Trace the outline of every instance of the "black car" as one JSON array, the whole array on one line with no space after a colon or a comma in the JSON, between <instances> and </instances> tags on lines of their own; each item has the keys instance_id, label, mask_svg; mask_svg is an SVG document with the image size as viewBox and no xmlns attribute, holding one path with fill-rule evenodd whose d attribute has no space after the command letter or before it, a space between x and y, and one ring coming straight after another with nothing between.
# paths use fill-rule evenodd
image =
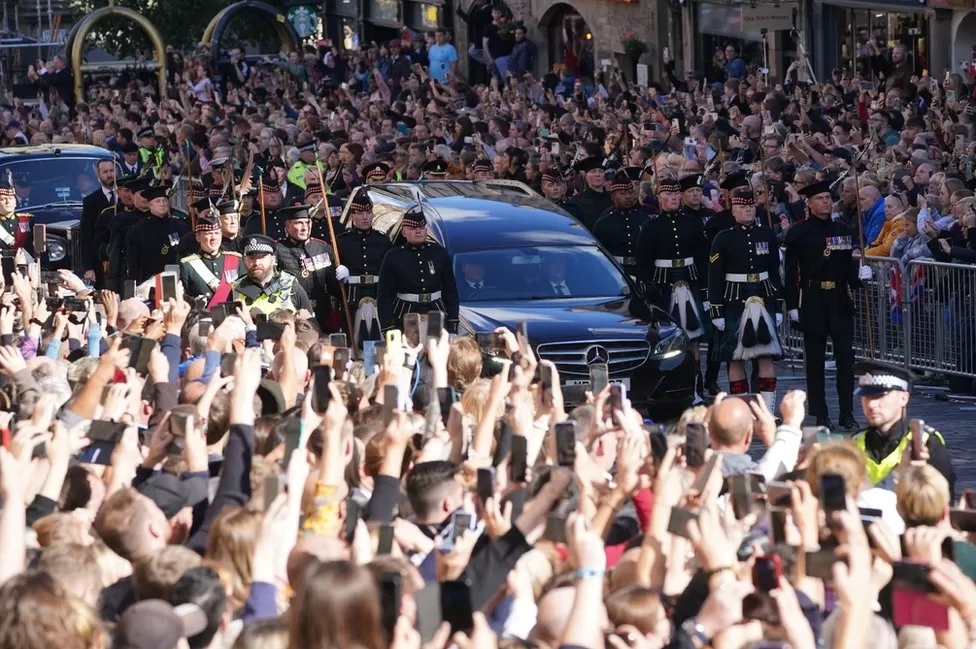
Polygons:
<instances>
[{"instance_id":1,"label":"black car","mask_svg":"<svg viewBox=\"0 0 976 649\"><path fill-rule=\"evenodd\" d=\"M654 416L670 415L686 407L692 400L696 368L687 337L665 312L648 303L637 287L581 223L520 183L443 181L370 185L367 190L374 203L374 227L397 238L403 209L420 202L427 216L429 234L452 254L461 301L461 333L484 333L503 325L513 330L518 322L526 322L530 338L540 358L551 360L559 370L567 402L580 402L589 384L589 364L608 361L611 380L627 385L629 398L636 405L646 407ZM556 291L553 280L565 279L565 286Z\"/></svg>"}]
</instances>

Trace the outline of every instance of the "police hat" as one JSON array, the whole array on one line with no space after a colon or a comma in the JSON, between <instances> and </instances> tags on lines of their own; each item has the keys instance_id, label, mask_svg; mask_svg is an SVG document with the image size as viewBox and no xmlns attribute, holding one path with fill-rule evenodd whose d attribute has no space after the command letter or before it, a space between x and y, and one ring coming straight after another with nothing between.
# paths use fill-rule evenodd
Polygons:
<instances>
[{"instance_id":1,"label":"police hat","mask_svg":"<svg viewBox=\"0 0 976 649\"><path fill-rule=\"evenodd\" d=\"M609 188L611 192L618 191L631 191L633 188L633 183L624 171L620 171L613 178Z\"/></svg>"},{"instance_id":2,"label":"police hat","mask_svg":"<svg viewBox=\"0 0 976 649\"><path fill-rule=\"evenodd\" d=\"M285 221L307 219L311 219L309 208L305 205L294 205L296 206L285 207L278 210L276 215L282 217Z\"/></svg>"},{"instance_id":3,"label":"police hat","mask_svg":"<svg viewBox=\"0 0 976 649\"><path fill-rule=\"evenodd\" d=\"M220 225L218 220L211 214L207 213L208 214L203 214L198 217L194 228L194 232L211 232L220 230Z\"/></svg>"},{"instance_id":4,"label":"police hat","mask_svg":"<svg viewBox=\"0 0 976 649\"><path fill-rule=\"evenodd\" d=\"M732 190L731 201L732 205L752 206L755 205L755 197L753 191L747 186L741 186Z\"/></svg>"},{"instance_id":5,"label":"police hat","mask_svg":"<svg viewBox=\"0 0 976 649\"><path fill-rule=\"evenodd\" d=\"M692 174L681 179L679 183L682 191L696 188L700 189L704 187L704 176L701 174Z\"/></svg>"},{"instance_id":6,"label":"police hat","mask_svg":"<svg viewBox=\"0 0 976 649\"><path fill-rule=\"evenodd\" d=\"M373 209L373 203L368 194L364 191L360 191L351 199L350 208L350 212L365 212Z\"/></svg>"},{"instance_id":7,"label":"police hat","mask_svg":"<svg viewBox=\"0 0 976 649\"><path fill-rule=\"evenodd\" d=\"M238 213L240 209L238 202L233 200L228 200L216 205L216 209L219 214L222 215L234 213Z\"/></svg>"},{"instance_id":8,"label":"police hat","mask_svg":"<svg viewBox=\"0 0 976 649\"><path fill-rule=\"evenodd\" d=\"M128 142L122 145L121 150L123 154L130 153L138 153L140 147L136 143L132 142Z\"/></svg>"},{"instance_id":9,"label":"police hat","mask_svg":"<svg viewBox=\"0 0 976 649\"><path fill-rule=\"evenodd\" d=\"M316 150L316 145L314 141L310 141L298 147L300 153L304 153L309 152L314 153Z\"/></svg>"},{"instance_id":10,"label":"police hat","mask_svg":"<svg viewBox=\"0 0 976 649\"><path fill-rule=\"evenodd\" d=\"M147 200L152 200L160 198L168 198L168 191L167 187L158 186L154 187L151 187L142 191L143 198Z\"/></svg>"},{"instance_id":11,"label":"police hat","mask_svg":"<svg viewBox=\"0 0 976 649\"><path fill-rule=\"evenodd\" d=\"M243 240L243 254L246 256L260 256L275 254L275 241L270 237L263 235L253 235Z\"/></svg>"},{"instance_id":12,"label":"police hat","mask_svg":"<svg viewBox=\"0 0 976 649\"><path fill-rule=\"evenodd\" d=\"M857 396L874 396L881 395L894 390L906 392L910 392L915 376L913 372L901 365L880 361L864 361L854 365L854 374L859 376L856 392Z\"/></svg>"},{"instance_id":13,"label":"police hat","mask_svg":"<svg viewBox=\"0 0 976 649\"><path fill-rule=\"evenodd\" d=\"M578 161L575 166L576 171L582 173L586 173L590 171L603 170L604 166L604 159L600 157L591 157Z\"/></svg>"},{"instance_id":14,"label":"police hat","mask_svg":"<svg viewBox=\"0 0 976 649\"><path fill-rule=\"evenodd\" d=\"M446 161L441 158L434 159L436 160L428 162L422 166L421 171L425 177L440 176L446 176L448 171L448 165Z\"/></svg>"},{"instance_id":15,"label":"police hat","mask_svg":"<svg viewBox=\"0 0 976 649\"><path fill-rule=\"evenodd\" d=\"M720 188L727 190L732 190L738 187L748 186L749 184L746 172L741 170L726 174L725 178L721 181Z\"/></svg>"},{"instance_id":16,"label":"police hat","mask_svg":"<svg viewBox=\"0 0 976 649\"><path fill-rule=\"evenodd\" d=\"M145 127L138 132L137 137L141 139L142 138L149 137L154 138L155 134L152 127Z\"/></svg>"},{"instance_id":17,"label":"police hat","mask_svg":"<svg viewBox=\"0 0 976 649\"><path fill-rule=\"evenodd\" d=\"M830 184L825 181L817 182L806 186L799 190L800 194L810 199L820 194L826 193L830 195L831 191Z\"/></svg>"},{"instance_id":18,"label":"police hat","mask_svg":"<svg viewBox=\"0 0 976 649\"><path fill-rule=\"evenodd\" d=\"M366 181L385 180L391 169L389 165L383 162L376 162L364 168L362 176Z\"/></svg>"},{"instance_id":19,"label":"police hat","mask_svg":"<svg viewBox=\"0 0 976 649\"><path fill-rule=\"evenodd\" d=\"M472 171L476 173L490 173L494 171L493 164L488 160L484 158L481 158L474 161L472 165Z\"/></svg>"},{"instance_id":20,"label":"police hat","mask_svg":"<svg viewBox=\"0 0 976 649\"><path fill-rule=\"evenodd\" d=\"M402 218L401 222L401 226L411 227L425 227L427 222L425 215L420 205L414 205L407 209Z\"/></svg>"}]
</instances>

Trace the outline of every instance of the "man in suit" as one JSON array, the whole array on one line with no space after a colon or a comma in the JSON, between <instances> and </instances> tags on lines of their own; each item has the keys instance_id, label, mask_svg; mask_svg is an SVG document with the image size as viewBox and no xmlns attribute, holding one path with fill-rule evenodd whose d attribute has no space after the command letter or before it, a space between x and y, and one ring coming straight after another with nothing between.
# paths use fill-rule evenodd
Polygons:
<instances>
[{"instance_id":1,"label":"man in suit","mask_svg":"<svg viewBox=\"0 0 976 649\"><path fill-rule=\"evenodd\" d=\"M94 241L95 225L100 214L108 207L115 205L118 199L116 185L116 167L113 160L102 160L97 163L96 174L100 187L83 199L80 227L82 266L84 270L84 278L94 283L98 286L102 286L104 277L101 263L96 259Z\"/></svg>"},{"instance_id":2,"label":"man in suit","mask_svg":"<svg viewBox=\"0 0 976 649\"><path fill-rule=\"evenodd\" d=\"M543 295L547 291L551 291L552 295L560 297L569 297L575 294L574 287L569 281L567 275L567 261L563 256L558 253L551 253L544 258L543 263L543 268L545 275L542 285Z\"/></svg>"},{"instance_id":3,"label":"man in suit","mask_svg":"<svg viewBox=\"0 0 976 649\"><path fill-rule=\"evenodd\" d=\"M129 141L121 146L123 157L122 166L123 174L138 176L143 168L139 158L139 147L135 142Z\"/></svg>"},{"instance_id":4,"label":"man in suit","mask_svg":"<svg viewBox=\"0 0 976 649\"><path fill-rule=\"evenodd\" d=\"M466 260L460 264L461 277L457 284L459 296L462 301L475 296L485 290L495 288L485 281L485 265L477 260Z\"/></svg>"}]
</instances>

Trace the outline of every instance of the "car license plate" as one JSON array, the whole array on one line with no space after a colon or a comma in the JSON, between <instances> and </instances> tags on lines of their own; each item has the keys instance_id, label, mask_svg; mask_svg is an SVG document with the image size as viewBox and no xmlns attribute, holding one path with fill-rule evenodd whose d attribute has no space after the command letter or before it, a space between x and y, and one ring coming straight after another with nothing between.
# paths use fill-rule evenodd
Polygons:
<instances>
[{"instance_id":1,"label":"car license plate","mask_svg":"<svg viewBox=\"0 0 976 649\"><path fill-rule=\"evenodd\" d=\"M589 386L590 384L589 379L584 379L580 380L567 380L562 383L563 387L572 387ZM611 379L609 384L622 384L626 389L630 389L630 378L623 378L621 379Z\"/></svg>"}]
</instances>

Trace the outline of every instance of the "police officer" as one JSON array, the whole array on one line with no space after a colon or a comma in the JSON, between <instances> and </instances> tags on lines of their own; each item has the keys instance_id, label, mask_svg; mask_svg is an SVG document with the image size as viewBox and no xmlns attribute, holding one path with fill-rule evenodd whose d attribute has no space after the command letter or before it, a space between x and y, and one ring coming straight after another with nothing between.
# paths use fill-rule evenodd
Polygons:
<instances>
[{"instance_id":1,"label":"police officer","mask_svg":"<svg viewBox=\"0 0 976 649\"><path fill-rule=\"evenodd\" d=\"M317 165L321 170L321 165L316 160L316 146L314 141L309 141L299 146L299 158L287 173L287 179L288 183L302 189L306 189L306 182L305 177L308 170L315 170Z\"/></svg>"},{"instance_id":2,"label":"police officer","mask_svg":"<svg viewBox=\"0 0 976 649\"><path fill-rule=\"evenodd\" d=\"M381 331L376 302L379 273L385 256L393 244L388 236L372 228L373 216L373 203L365 191L360 190L352 197L349 211L351 228L337 237L338 257L349 267L348 288L348 302L355 311L353 337L358 348L366 340L379 340Z\"/></svg>"},{"instance_id":3,"label":"police officer","mask_svg":"<svg viewBox=\"0 0 976 649\"><path fill-rule=\"evenodd\" d=\"M115 215L109 222L109 229L108 260L109 265L106 281L107 289L121 294L122 281L127 277L127 236L134 226L150 216L149 203L146 194L152 187L148 178L140 178L127 183L132 193L132 209Z\"/></svg>"},{"instance_id":4,"label":"police officer","mask_svg":"<svg viewBox=\"0 0 976 649\"><path fill-rule=\"evenodd\" d=\"M748 393L744 361L758 359L759 369L758 388L770 412L776 411L776 375L773 361L783 353L776 331L783 318L775 309L781 292L778 249L776 234L756 222L756 207L753 192L747 187L740 187L733 192L731 211L737 225L715 236L709 257L708 290L712 322L716 330L717 343L711 351L718 360L728 362L730 393L734 395Z\"/></svg>"},{"instance_id":5,"label":"police officer","mask_svg":"<svg viewBox=\"0 0 976 649\"><path fill-rule=\"evenodd\" d=\"M856 433L852 441L865 455L867 474L873 485L886 484L892 471L900 465L904 455L912 442L911 421L905 416L915 374L901 366L879 361L865 361L857 364L853 369L859 376L857 392L868 427ZM950 493L954 495L955 474L944 438L940 432L926 425L923 430L923 444L928 453L928 463L944 475L949 485Z\"/></svg>"},{"instance_id":6,"label":"police officer","mask_svg":"<svg viewBox=\"0 0 976 649\"><path fill-rule=\"evenodd\" d=\"M636 247L640 232L651 218L645 210L637 205L637 195L634 189L633 183L624 171L619 171L610 185L610 193L614 206L607 210L597 221L593 229L594 236L624 268L626 274L637 277Z\"/></svg>"},{"instance_id":7,"label":"police officer","mask_svg":"<svg viewBox=\"0 0 976 649\"><path fill-rule=\"evenodd\" d=\"M190 229L186 221L171 216L167 187L160 186L142 191L143 197L149 201L149 215L129 230L125 238L127 279L142 282L163 271L166 265L179 263L178 247L182 238Z\"/></svg>"},{"instance_id":8,"label":"police officer","mask_svg":"<svg viewBox=\"0 0 976 649\"><path fill-rule=\"evenodd\" d=\"M385 182L388 178L392 168L389 164L381 161L377 161L363 168L362 174L363 182L368 185Z\"/></svg>"},{"instance_id":9,"label":"police officer","mask_svg":"<svg viewBox=\"0 0 976 649\"><path fill-rule=\"evenodd\" d=\"M332 247L324 241L311 236L312 220L307 207L302 205L281 210L285 225L286 237L276 244L276 254L279 267L297 278L300 285L309 298L316 318L323 327L335 332L339 327L342 321L334 307L333 297L338 297L340 292L338 281L348 278L349 272L345 266L335 266Z\"/></svg>"},{"instance_id":10,"label":"police officer","mask_svg":"<svg viewBox=\"0 0 976 649\"><path fill-rule=\"evenodd\" d=\"M492 163L486 158L479 158L472 163L471 168L472 180L479 181L491 180L495 178L494 168Z\"/></svg>"},{"instance_id":11,"label":"police officer","mask_svg":"<svg viewBox=\"0 0 976 649\"><path fill-rule=\"evenodd\" d=\"M680 210L681 188L677 179L672 177L659 180L657 197L661 212L658 217L648 221L639 236L636 251L638 276L646 288L648 297L667 312L684 329L690 341L695 341L705 336L707 327L703 314L702 294L706 285L708 253L702 223L699 219L682 214ZM693 344L692 349L697 365L699 356L698 345ZM696 388L696 396L700 399L701 377L699 373Z\"/></svg>"},{"instance_id":12,"label":"police officer","mask_svg":"<svg viewBox=\"0 0 976 649\"><path fill-rule=\"evenodd\" d=\"M12 256L17 250L29 247L32 215L17 211L17 197L16 188L12 177L9 172L0 184L0 250L3 256Z\"/></svg>"},{"instance_id":13,"label":"police officer","mask_svg":"<svg viewBox=\"0 0 976 649\"><path fill-rule=\"evenodd\" d=\"M247 274L235 283L231 292L231 301L243 301L247 309L257 309L269 317L279 311L301 311L312 312L312 306L307 295L294 275L277 269L275 253L276 242L264 235L255 235L246 238L243 242L244 264Z\"/></svg>"},{"instance_id":14,"label":"police officer","mask_svg":"<svg viewBox=\"0 0 976 649\"><path fill-rule=\"evenodd\" d=\"M401 232L405 243L392 247L385 256L381 267L378 288L379 319L383 330L402 329L404 313L425 314L437 310L445 314L445 326L452 332L456 332L459 319L459 302L451 258L447 250L438 244L427 241L426 218L420 205L412 205L404 214L401 221Z\"/></svg>"},{"instance_id":15,"label":"police officer","mask_svg":"<svg viewBox=\"0 0 976 649\"><path fill-rule=\"evenodd\" d=\"M871 279L872 273L869 266L862 266L858 271L852 256L854 244L848 227L831 219L833 204L828 182L817 182L803 188L801 192L806 198L810 217L791 227L785 238L785 273L786 303L789 316L795 327L803 332L805 366L810 414L816 417L817 425L833 429L826 403L824 378L826 346L828 335L833 343L840 414L839 425L853 433L859 428L853 414L853 334L855 306L851 291L862 288L861 279Z\"/></svg>"},{"instance_id":16,"label":"police officer","mask_svg":"<svg viewBox=\"0 0 976 649\"><path fill-rule=\"evenodd\" d=\"M421 180L443 180L447 178L448 172L448 164L443 158L437 158L424 164L421 168Z\"/></svg>"},{"instance_id":17,"label":"police officer","mask_svg":"<svg viewBox=\"0 0 976 649\"><path fill-rule=\"evenodd\" d=\"M552 168L546 170L541 173L541 187L543 195L549 200L558 206L569 211L567 207L568 201L566 198L566 182L561 172L558 169Z\"/></svg>"},{"instance_id":18,"label":"police officer","mask_svg":"<svg viewBox=\"0 0 976 649\"><path fill-rule=\"evenodd\" d=\"M588 229L592 231L597 219L607 209L613 205L608 192L604 188L605 182L604 159L597 157L591 157L580 161L576 165L576 171L585 174L585 188L566 202L564 208Z\"/></svg>"},{"instance_id":19,"label":"police officer","mask_svg":"<svg viewBox=\"0 0 976 649\"><path fill-rule=\"evenodd\" d=\"M191 297L203 296L209 301L219 292L221 287L225 287L222 293L225 300L232 284L244 273L243 259L241 253L234 251L226 251L221 248L222 240L220 226L216 218L211 214L202 214L197 218L194 234L199 250L180 259L180 277L187 295ZM218 298L217 303L224 301Z\"/></svg>"}]
</instances>

